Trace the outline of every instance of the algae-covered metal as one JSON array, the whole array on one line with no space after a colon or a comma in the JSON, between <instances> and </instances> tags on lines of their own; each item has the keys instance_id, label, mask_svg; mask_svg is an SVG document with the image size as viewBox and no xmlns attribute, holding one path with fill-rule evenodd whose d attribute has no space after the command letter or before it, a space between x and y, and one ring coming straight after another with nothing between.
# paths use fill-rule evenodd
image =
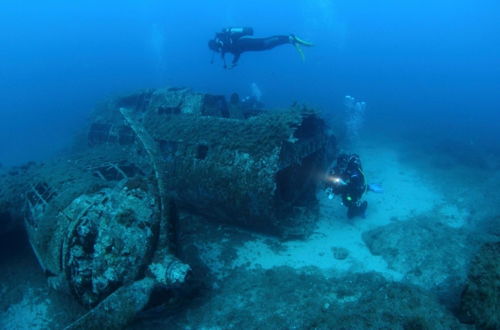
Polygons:
<instances>
[{"instance_id":1,"label":"algae-covered metal","mask_svg":"<svg viewBox=\"0 0 500 330\"><path fill-rule=\"evenodd\" d=\"M124 111L121 115L124 124L130 128L130 134L134 137L128 145L120 145L119 141L91 147L80 154L74 154L33 168L31 185L26 194L26 212L25 221L29 239L34 251L52 286L69 292L83 305L91 310L69 327L82 329L105 323L109 329L124 326L135 314L145 307L150 293L157 287L170 289L178 287L185 281L190 269L173 255L170 228L173 219L169 210L169 201L164 192L164 173L157 161L155 147L147 132Z\"/></svg>"},{"instance_id":2,"label":"algae-covered metal","mask_svg":"<svg viewBox=\"0 0 500 330\"><path fill-rule=\"evenodd\" d=\"M166 188L182 207L217 220L273 232L283 233L296 223L294 213L303 212L297 208L315 200L315 191L318 174L324 172L328 160L328 150L335 146L333 138L327 134L324 123L312 110L297 106L281 111L272 111L244 120L230 118L224 99L216 96L201 96L188 90L175 90L150 91L115 100L109 104L108 108L96 115L89 135L92 142L96 144L112 140L127 141L126 134L120 135L114 134L125 131L116 115L120 109L126 109L141 123L158 145L160 152L159 156L167 174ZM103 135L102 127L107 127Z\"/></svg>"},{"instance_id":3,"label":"algae-covered metal","mask_svg":"<svg viewBox=\"0 0 500 330\"><path fill-rule=\"evenodd\" d=\"M48 162L30 165L15 182L6 180L0 193L0 211L19 218L24 199L24 220L30 242L38 260L53 287L69 292L90 311L69 327L79 329L99 327L118 328L130 321L147 304L150 294L158 287L175 288L184 283L190 271L190 267L177 259L175 254L176 242L175 209L179 207L219 221L285 235L304 235L312 230L307 225L315 214L315 196L317 180L326 169L334 143L333 137L327 134L324 123L314 112L304 107L294 106L287 110L266 112L244 120L234 103L229 108L224 97L192 92L187 89L148 90L113 100L96 109L84 140L80 138L73 152Z\"/></svg>"}]
</instances>

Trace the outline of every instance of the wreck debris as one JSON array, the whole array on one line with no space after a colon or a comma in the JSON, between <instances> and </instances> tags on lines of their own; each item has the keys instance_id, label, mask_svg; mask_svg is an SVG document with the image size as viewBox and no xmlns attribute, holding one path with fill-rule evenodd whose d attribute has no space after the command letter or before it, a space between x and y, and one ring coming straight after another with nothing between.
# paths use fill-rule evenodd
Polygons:
<instances>
[{"instance_id":1,"label":"wreck debris","mask_svg":"<svg viewBox=\"0 0 500 330\"><path fill-rule=\"evenodd\" d=\"M234 106L228 106L224 97L192 92L188 89L171 88L145 91L110 101L93 114L84 146L79 144L74 152L48 162L31 166L16 184L8 185L7 192L2 192L0 201L9 201L9 210L21 210L24 202L24 221L30 242L38 260L52 287L69 292L90 311L68 327L75 329L103 326L110 328L122 327L146 306L151 293L158 288L174 289L183 285L190 273L190 267L176 257L176 208L180 207L187 211L203 215L214 220L285 236L304 235L311 231L316 215L315 191L319 174L325 170L335 145L334 137L328 134L323 121L309 108L297 106L281 111L264 112L245 120ZM12 191L21 192L24 199L7 198Z\"/></svg>"},{"instance_id":2,"label":"wreck debris","mask_svg":"<svg viewBox=\"0 0 500 330\"><path fill-rule=\"evenodd\" d=\"M27 194L27 207L26 226L31 244L43 269L49 276L49 282L53 287L71 292L76 299L91 310L69 328L87 328L96 322L105 322L111 327L121 327L144 307L151 292L159 287L172 289L182 284L190 273L190 268L177 259L170 250L173 243L169 242L169 207L168 198L165 194L163 173L154 156L155 147L146 131L124 113L122 120L130 126L135 135L132 144L120 145L120 140L102 145L94 145L81 154L73 155L64 161L58 160L36 169L36 180ZM109 317L110 307L115 311L114 317ZM134 303L123 299L134 296Z\"/></svg>"},{"instance_id":3,"label":"wreck debris","mask_svg":"<svg viewBox=\"0 0 500 330\"><path fill-rule=\"evenodd\" d=\"M106 111L102 111L95 116L89 132L89 141L94 145L127 140L123 135L114 136L115 132L124 132L122 118L117 116L117 112L128 113L127 117L141 123L157 144L160 154L152 156L158 159L166 173L165 187L182 208L219 221L285 235L299 224L293 222L301 215L300 225L304 235L308 227L303 221L303 213L308 211L313 215L317 175L325 170L326 165L330 160L328 150L334 148L335 141L332 136L327 134L324 122L311 110L297 105L288 110L268 112L246 120L228 118L227 105L224 98L193 93L189 90L156 90L116 100L110 103ZM96 129L106 125L113 127L105 134Z\"/></svg>"}]
</instances>

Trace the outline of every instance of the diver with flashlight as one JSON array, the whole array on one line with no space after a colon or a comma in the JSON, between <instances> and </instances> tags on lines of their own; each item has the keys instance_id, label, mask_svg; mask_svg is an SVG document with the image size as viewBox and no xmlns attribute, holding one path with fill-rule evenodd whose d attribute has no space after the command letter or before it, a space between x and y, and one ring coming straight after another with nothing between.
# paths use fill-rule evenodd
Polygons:
<instances>
[{"instance_id":1,"label":"diver with flashlight","mask_svg":"<svg viewBox=\"0 0 500 330\"><path fill-rule=\"evenodd\" d=\"M340 154L337 159L336 165L330 170L327 179L326 190L329 195L329 199L333 199L333 195L341 195L342 199L342 204L347 207L347 216L349 220L357 216L365 217L366 210L368 205L368 201L362 201L361 199L365 192L369 190L376 192L382 192L382 188L378 185L367 185L359 156L356 154L346 155L348 154Z\"/></svg>"}]
</instances>

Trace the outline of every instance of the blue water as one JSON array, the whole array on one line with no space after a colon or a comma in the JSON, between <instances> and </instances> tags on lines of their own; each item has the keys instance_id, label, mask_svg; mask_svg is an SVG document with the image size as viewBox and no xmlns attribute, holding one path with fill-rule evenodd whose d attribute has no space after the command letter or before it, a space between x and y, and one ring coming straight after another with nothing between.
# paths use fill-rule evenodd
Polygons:
<instances>
[{"instance_id":1,"label":"blue water","mask_svg":"<svg viewBox=\"0 0 500 330\"><path fill-rule=\"evenodd\" d=\"M165 86L188 86L201 91L227 95L234 91L244 95L250 93L250 85L255 82L262 90L264 102L269 106L286 106L295 100L312 104L334 117L342 104L343 96L348 94L368 102L367 126L396 136L445 135L455 139L493 145L499 142L500 96L500 6L499 1L306 1L176 1L150 1L2 1L0 7L0 163L11 165L45 158L61 149L81 127L92 108L106 98L143 88ZM243 54L238 67L230 71L223 70L221 60L210 63L211 55L206 43L222 26L253 26L256 36L294 33L317 44L314 48L306 49L306 60L303 64L292 47L284 46L268 52Z\"/></svg>"}]
</instances>

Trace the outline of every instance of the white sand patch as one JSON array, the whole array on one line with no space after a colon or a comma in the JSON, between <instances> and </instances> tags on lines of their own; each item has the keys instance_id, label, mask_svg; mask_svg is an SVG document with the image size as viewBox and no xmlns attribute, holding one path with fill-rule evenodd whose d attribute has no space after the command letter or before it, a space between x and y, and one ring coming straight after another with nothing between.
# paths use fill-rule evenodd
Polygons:
<instances>
[{"instance_id":1,"label":"white sand patch","mask_svg":"<svg viewBox=\"0 0 500 330\"><path fill-rule=\"evenodd\" d=\"M377 194L372 192L366 193L366 198L369 202L368 215L369 222L376 225L381 225L388 224L391 220L391 218L400 220L433 210L439 204L443 204L444 200L442 195L424 180L424 176L417 169L406 166L398 161L398 153L394 149L379 147L365 147L360 153L368 183L380 183L383 187L385 193Z\"/></svg>"},{"instance_id":2,"label":"white sand patch","mask_svg":"<svg viewBox=\"0 0 500 330\"><path fill-rule=\"evenodd\" d=\"M366 272L373 271L378 272L389 279L398 280L402 278L402 274L389 269L386 262L380 257L372 255L362 239L362 233L380 226L386 225L392 221L402 221L414 216L434 210L439 206L443 214L447 214L450 220L462 219L463 215L457 209L445 204L441 195L423 180L423 176L414 168L410 168L399 162L397 152L387 147L364 147L360 152L368 182L383 184L384 193L378 194L371 192L367 193L366 198L369 204L366 220L358 218L351 220L346 219L346 209L340 203L339 197L329 201L325 193L320 192L318 196L320 203L320 218L316 232L304 241L291 241L280 244L278 250L274 244L268 245L269 239L264 237L248 242L238 249L238 257L234 262L233 266L261 267L267 269L279 266L289 266L295 268L300 268L306 266L313 266L326 270L332 270L344 272ZM345 248L348 252L347 258L340 260L334 258L332 250L334 248Z\"/></svg>"},{"instance_id":3,"label":"white sand patch","mask_svg":"<svg viewBox=\"0 0 500 330\"><path fill-rule=\"evenodd\" d=\"M37 297L33 290L29 289L24 295L22 301L16 304L11 305L6 311L0 314L0 324L3 329L49 329L49 320L48 309L49 301L40 301Z\"/></svg>"},{"instance_id":4,"label":"white sand patch","mask_svg":"<svg viewBox=\"0 0 500 330\"><path fill-rule=\"evenodd\" d=\"M249 241L238 250L238 257L232 266L241 266L246 265L250 268L260 267L268 269L278 266L289 266L295 268L301 268L307 266L314 266L324 270L332 270L351 272L363 272L374 271L382 273L388 278L396 280L400 279L402 275L387 268L386 262L380 257L372 256L361 237L361 228L354 223L331 221L324 219L319 222L318 231L305 241L292 241L281 243L280 251L273 250L271 246L267 244L265 238ZM345 248L348 252L347 258L340 260L334 258L332 248Z\"/></svg>"}]
</instances>

